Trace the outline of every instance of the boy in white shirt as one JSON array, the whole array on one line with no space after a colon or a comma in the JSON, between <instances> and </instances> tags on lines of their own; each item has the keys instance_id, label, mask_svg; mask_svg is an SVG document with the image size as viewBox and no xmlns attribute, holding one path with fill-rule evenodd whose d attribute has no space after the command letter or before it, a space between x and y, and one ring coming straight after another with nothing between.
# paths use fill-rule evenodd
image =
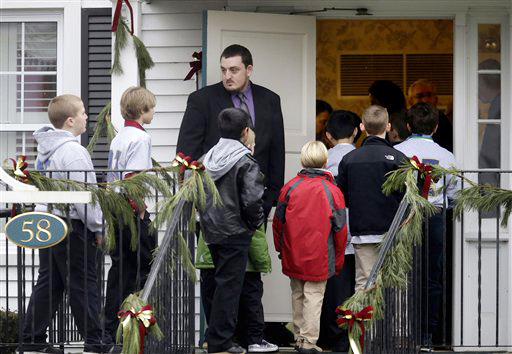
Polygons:
<instances>
[{"instance_id":1,"label":"boy in white shirt","mask_svg":"<svg viewBox=\"0 0 512 354\"><path fill-rule=\"evenodd\" d=\"M458 186L450 175L445 179L441 178L436 183L432 183L429 192L428 201L441 210L440 212L431 217L428 222L428 241L424 240L424 246L428 245L428 309L426 309L428 322L424 324L425 328L424 344L430 345L433 335L439 326L442 299L443 251L443 239L444 231L449 239L449 227L443 230L443 216L442 209L449 207ZM456 164L454 155L449 151L438 144L431 137L436 131L439 121L439 112L432 104L421 102L413 106L408 112L407 117L409 130L413 134L403 142L394 146L398 150L402 152L409 158L416 156L422 164L437 165L446 168L454 168ZM442 188L445 187L446 182L446 198L443 198ZM427 264L426 258L422 264ZM450 242L446 241L447 248ZM433 193L435 188L438 193Z\"/></svg>"},{"instance_id":2,"label":"boy in white shirt","mask_svg":"<svg viewBox=\"0 0 512 354\"><path fill-rule=\"evenodd\" d=\"M157 245L157 239L155 234L149 232L149 213L145 210L139 210L133 205L138 232L138 248L134 252L130 247L131 233L129 227L125 225L119 225L120 231L116 230L116 246L111 255L112 263L108 276L105 309L105 330L114 340L119 322L117 316L121 304L128 295L143 288L151 267L152 251ZM112 141L110 146L108 167L114 171L108 173L106 180L110 181L127 178L138 171L152 168L151 151L151 136L143 129L143 124L150 124L153 118L156 101L155 96L148 90L142 87L130 87L123 94L121 98L121 113L125 121L124 126ZM123 170L123 172L115 172L115 170Z\"/></svg>"}]
</instances>

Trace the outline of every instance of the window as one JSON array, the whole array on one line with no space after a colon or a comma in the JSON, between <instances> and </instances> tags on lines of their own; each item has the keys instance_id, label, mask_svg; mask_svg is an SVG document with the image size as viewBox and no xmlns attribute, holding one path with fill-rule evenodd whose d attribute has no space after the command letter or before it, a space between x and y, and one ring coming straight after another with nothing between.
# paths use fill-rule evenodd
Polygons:
<instances>
[{"instance_id":1,"label":"window","mask_svg":"<svg viewBox=\"0 0 512 354\"><path fill-rule=\"evenodd\" d=\"M453 53L427 53L423 54L413 53L401 53L399 54L341 54L340 59L340 96L367 96L370 85L376 80L389 80L394 82L401 87L406 95L408 87L414 82L419 79L427 79L436 84L437 91L438 95L444 95L451 96L453 89Z\"/></svg>"},{"instance_id":2,"label":"window","mask_svg":"<svg viewBox=\"0 0 512 354\"><path fill-rule=\"evenodd\" d=\"M57 95L58 51L58 21L7 21L0 23L0 151L0 160L23 154L27 155L31 164L35 158L36 154L35 142L31 133L43 125L48 124L47 107L50 100Z\"/></svg>"}]
</instances>

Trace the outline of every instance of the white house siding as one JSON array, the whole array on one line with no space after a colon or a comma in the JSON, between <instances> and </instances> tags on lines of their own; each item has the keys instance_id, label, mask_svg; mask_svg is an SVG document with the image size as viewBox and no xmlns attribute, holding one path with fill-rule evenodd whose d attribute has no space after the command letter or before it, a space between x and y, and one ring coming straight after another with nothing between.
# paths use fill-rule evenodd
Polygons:
<instances>
[{"instance_id":1,"label":"white house siding","mask_svg":"<svg viewBox=\"0 0 512 354\"><path fill-rule=\"evenodd\" d=\"M157 101L153 122L145 128L152 137L153 149L153 158L163 164L168 164L175 156L179 130L189 94L196 90L196 77L188 81L183 81L190 69L189 62L193 60L192 53L202 51L202 9L221 9L222 5L198 1L154 1L149 4L142 3L141 8L141 37L156 65L146 73L146 87L156 95ZM199 340L200 330L200 307L199 286L197 282L196 289L195 310L196 344Z\"/></svg>"},{"instance_id":2,"label":"white house siding","mask_svg":"<svg viewBox=\"0 0 512 354\"><path fill-rule=\"evenodd\" d=\"M188 95L196 89L196 77L188 81L183 81L190 69L189 62L193 60L192 53L202 51L202 9L218 9L222 6L206 1L202 2L174 1L155 1L148 4L142 3L141 8L142 15L141 26L141 38L148 49L155 63L154 67L147 71L147 80L146 87L157 96L157 103L155 116L152 124L146 128L152 138L153 146L153 158L161 163L169 163L175 155L179 129L186 106Z\"/></svg>"}]
</instances>

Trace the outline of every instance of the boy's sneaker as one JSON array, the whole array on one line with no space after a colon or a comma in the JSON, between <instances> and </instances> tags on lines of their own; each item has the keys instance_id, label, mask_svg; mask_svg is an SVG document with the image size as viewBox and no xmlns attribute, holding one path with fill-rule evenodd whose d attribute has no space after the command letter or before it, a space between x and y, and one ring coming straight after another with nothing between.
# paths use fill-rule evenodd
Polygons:
<instances>
[{"instance_id":1,"label":"boy's sneaker","mask_svg":"<svg viewBox=\"0 0 512 354\"><path fill-rule=\"evenodd\" d=\"M18 348L16 352L18 353L29 354L64 354L64 351L60 349L49 346L38 349L34 349L24 350L22 348Z\"/></svg>"},{"instance_id":2,"label":"boy's sneaker","mask_svg":"<svg viewBox=\"0 0 512 354\"><path fill-rule=\"evenodd\" d=\"M263 339L260 344L252 344L248 346L248 352L260 353L275 352L276 352L280 349L277 345L270 343Z\"/></svg>"}]
</instances>

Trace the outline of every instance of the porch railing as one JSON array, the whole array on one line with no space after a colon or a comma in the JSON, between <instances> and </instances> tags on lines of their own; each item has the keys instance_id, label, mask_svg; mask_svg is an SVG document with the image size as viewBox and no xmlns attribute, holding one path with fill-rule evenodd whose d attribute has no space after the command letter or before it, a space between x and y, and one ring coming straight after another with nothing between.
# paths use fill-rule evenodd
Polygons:
<instances>
[{"instance_id":1,"label":"porch railing","mask_svg":"<svg viewBox=\"0 0 512 354\"><path fill-rule=\"evenodd\" d=\"M427 263L428 237L423 236L423 244L415 245L413 268L408 277L408 288L403 290L386 289L384 293L385 304L384 319L377 321L373 327L367 331L365 353L415 353L437 349L471 352L506 352L512 349L512 331L509 319L511 300L510 296L512 268L507 258L511 253L509 242L509 230L500 226L500 210L488 213L484 213L465 211L459 220L454 220L452 210L442 209L443 235L442 260L443 264L442 289L442 297L432 300L427 297L428 280ZM473 170L461 172L463 176L476 182L493 180L497 185L510 186L510 175L512 171L498 170L486 171ZM439 327L432 339L426 336L425 323L429 321L427 308L430 301L441 301L441 309ZM465 188L464 180L460 180L460 186ZM424 235L429 233L425 224Z\"/></svg>"},{"instance_id":2,"label":"porch railing","mask_svg":"<svg viewBox=\"0 0 512 354\"><path fill-rule=\"evenodd\" d=\"M195 335L195 303L194 282L190 279L175 252L177 248L177 234L182 235L192 254L196 238L188 229L190 213L190 204L172 217L176 220L176 226L168 236L170 240L170 246L162 261L163 265L155 276L155 281L151 289L147 288L148 302L152 305L155 315L164 334L163 340L159 342L146 338L146 353L192 353L194 349ZM12 204L1 204L0 218L0 353L14 353L15 349L22 341L23 326L30 297L38 277L39 259L39 251L21 248L8 241L4 234L4 227L10 215ZM47 343L68 351L80 350L84 345L84 340L79 333L71 313L68 294L70 290L69 280L65 287L65 292L63 300L51 321L47 334ZM103 328L107 273L111 263L108 255L98 249L95 255L97 266L97 288L100 299L100 312L97 314ZM95 170L98 180L106 180L107 170ZM159 231L159 243L163 242L163 232ZM149 210L154 209L151 202L148 202ZM1 190L6 190L7 186L0 184ZM155 190L154 201L159 199Z\"/></svg>"}]
</instances>

